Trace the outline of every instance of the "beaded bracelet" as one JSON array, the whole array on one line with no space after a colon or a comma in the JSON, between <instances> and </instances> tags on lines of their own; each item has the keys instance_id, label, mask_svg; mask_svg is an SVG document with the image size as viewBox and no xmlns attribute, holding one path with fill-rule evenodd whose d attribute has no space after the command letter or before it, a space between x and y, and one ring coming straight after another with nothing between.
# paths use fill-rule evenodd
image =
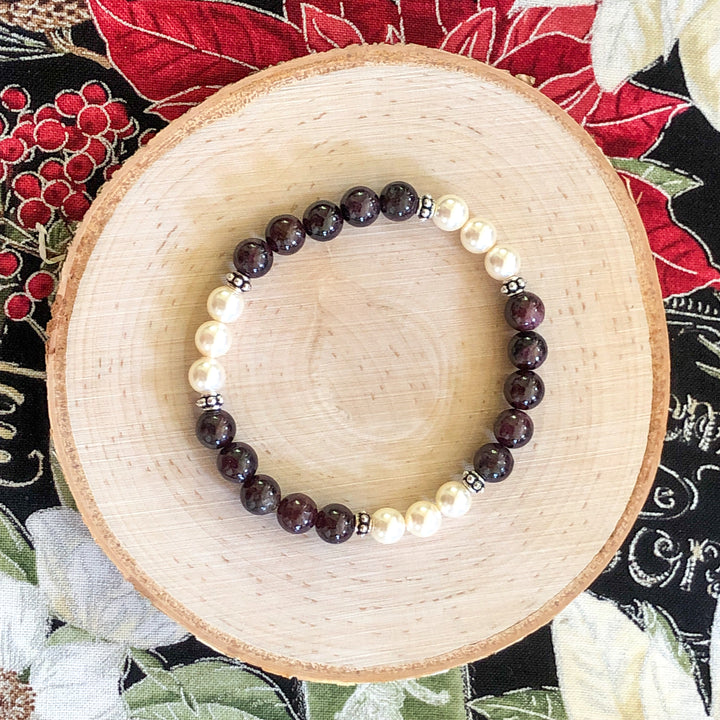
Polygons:
<instances>
[{"instance_id":1,"label":"beaded bracelet","mask_svg":"<svg viewBox=\"0 0 720 720\"><path fill-rule=\"evenodd\" d=\"M379 195L366 186L356 186L344 193L339 206L325 199L312 203L301 219L285 213L269 220L264 239L250 238L238 243L232 258L236 270L226 275L226 285L211 291L206 306L212 319L202 324L195 334L195 345L202 355L189 369L189 383L201 396L196 405L203 411L196 422L196 435L203 446L219 451L217 466L223 478L240 485L240 498L244 507L255 516L275 513L280 526L291 534L304 534L314 527L322 540L335 544L344 542L354 535L369 535L384 544L396 543L406 531L423 538L436 533L444 517L460 517L469 511L473 494L484 491L485 483L502 481L512 472L514 460L510 450L526 445L533 436L533 423L526 411L538 405L544 397L544 383L534 371L547 359L547 344L535 330L545 318L544 304L538 296L525 290L525 281L519 276L520 258L510 247L496 245L496 231L492 224L479 217L471 217L466 202L455 195L445 195L436 202L428 195L420 196L407 182L398 181L387 184ZM518 332L509 340L508 357L516 369L504 382L504 396L511 407L499 413L493 427L496 442L480 446L473 458L472 467L465 470L461 481L451 480L440 486L433 501L421 500L412 504L404 514L384 506L371 515L364 510L354 512L342 504L329 504L318 511L315 501L301 492L282 497L278 483L267 475L257 474L258 456L248 443L234 441L236 425L231 415L221 407L225 372L217 358L229 352L231 337L228 324L238 319L244 307L243 293L251 290L251 280L264 276L272 267L274 255L292 255L301 249L307 237L326 242L338 236L345 222L358 228L370 225L382 214L391 221L404 221L414 217L431 221L443 231L460 231L460 242L471 253L485 253L485 267L489 275L502 283L501 292L508 296L504 314L507 324Z\"/></svg>"}]
</instances>

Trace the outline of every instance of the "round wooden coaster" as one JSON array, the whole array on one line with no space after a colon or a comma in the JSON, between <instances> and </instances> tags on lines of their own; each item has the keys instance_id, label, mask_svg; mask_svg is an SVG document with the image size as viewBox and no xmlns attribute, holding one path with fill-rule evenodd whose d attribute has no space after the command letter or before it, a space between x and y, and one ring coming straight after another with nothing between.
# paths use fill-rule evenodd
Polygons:
<instances>
[{"instance_id":1,"label":"round wooden coaster","mask_svg":"<svg viewBox=\"0 0 720 720\"><path fill-rule=\"evenodd\" d=\"M117 173L90 210L71 248L57 297L47 358L52 435L67 478L91 532L124 574L160 608L218 650L281 674L335 682L381 681L432 673L490 654L540 627L593 580L613 556L642 506L659 459L668 400L668 352L662 306L650 250L633 200L588 135L543 95L508 74L464 58L418 47L351 47L282 64L227 88L171 125ZM499 228L501 240L520 250L527 285L545 299L549 358L541 370L548 396L533 413L537 431L531 445L516 452L516 469L506 482L488 487L464 518L450 521L431 539L406 538L391 547L356 538L342 546L325 545L313 534L293 538L280 530L274 518L249 516L239 504L237 488L218 478L214 455L194 439L194 394L187 385L186 370L195 357L193 332L206 318L205 299L226 273L237 240L262 233L268 218L285 211L297 214L318 197L336 201L349 185L366 184L379 190L392 179L405 179L432 196L455 192ZM457 237L420 222L394 223L381 219L368 229L348 228L332 243L309 242L297 256L277 258L270 275L255 282L228 357L227 407L238 420L238 435L258 449L261 471L276 476L285 492L306 491L319 503L342 502L353 508L405 507L461 473L477 447L489 440L493 418L504 405L501 389L508 365L502 295L483 270L483 260L462 250Z\"/></svg>"}]
</instances>

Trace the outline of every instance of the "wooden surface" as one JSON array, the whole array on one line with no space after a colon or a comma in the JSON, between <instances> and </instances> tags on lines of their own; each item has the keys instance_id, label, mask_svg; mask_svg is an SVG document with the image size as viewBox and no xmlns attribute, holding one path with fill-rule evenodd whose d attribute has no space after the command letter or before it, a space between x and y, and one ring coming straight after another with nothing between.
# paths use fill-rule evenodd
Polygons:
<instances>
[{"instance_id":1,"label":"wooden surface","mask_svg":"<svg viewBox=\"0 0 720 720\"><path fill-rule=\"evenodd\" d=\"M356 47L292 61L229 87L167 128L106 185L81 227L64 269L48 347L48 380L54 443L79 506L95 537L128 578L158 606L212 646L278 673L335 682L386 680L435 672L492 653L543 625L599 574L627 533L650 487L662 444L668 391L667 339L654 266L634 203L591 139L561 111L525 83L474 61L420 47ZM394 547L357 539L338 547L281 532L274 518L248 516L239 504L237 489L217 477L213 453L199 446L193 434L195 396L186 383L195 329L205 318L204 299L227 271L236 241L261 232L269 218L284 211L299 214L315 198L334 199L353 183L379 188L392 179L405 179L432 196L455 191L500 228L501 239L521 251L524 277L547 304L546 400L533 413L537 431L531 445L516 453L516 470L505 483L488 487L465 518L446 522L439 535L426 541L407 536ZM354 508L405 507L460 474L478 446L488 441L493 418L504 405L500 388L508 371L502 297L476 257L432 224L380 222L367 229L347 229L332 243L309 242L297 256L277 259L270 276L256 281L228 358L227 408L238 418L239 434L259 451L261 470L278 478L285 492L306 491L321 505L335 500Z\"/></svg>"}]
</instances>

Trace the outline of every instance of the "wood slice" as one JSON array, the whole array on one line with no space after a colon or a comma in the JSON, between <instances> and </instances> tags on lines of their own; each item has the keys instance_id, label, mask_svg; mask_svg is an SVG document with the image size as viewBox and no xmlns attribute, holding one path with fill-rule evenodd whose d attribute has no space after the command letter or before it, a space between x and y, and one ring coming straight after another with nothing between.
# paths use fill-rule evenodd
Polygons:
<instances>
[{"instance_id":1,"label":"wood slice","mask_svg":"<svg viewBox=\"0 0 720 720\"><path fill-rule=\"evenodd\" d=\"M668 403L668 350L659 287L643 227L628 192L588 135L542 94L505 73L465 58L416 46L348 48L288 62L228 87L163 131L104 187L77 234L63 272L48 348L48 385L54 442L74 495L95 538L121 570L153 603L216 649L281 674L335 682L383 681L437 672L492 653L538 628L590 584L616 552L642 506L659 460ZM531 445L517 452L514 474L477 497L470 513L426 540L408 537L392 547L356 538L341 546L325 545L313 533L296 538L281 531L274 517L252 517L239 505L238 488L218 478L214 453L200 447L194 435L195 395L187 385L186 370L196 357L193 332L206 318L205 299L227 271L236 241L262 232L269 218L284 211L297 214L318 197L337 200L349 185L366 184L379 190L393 179L405 179L434 196L455 192L499 228L500 238L520 251L527 284L545 300L549 358L542 369L547 398L532 414L537 429ZM450 478L459 478L477 447L490 440L494 416L505 406L501 388L509 367L502 295L483 269L483 258L463 251L456 236L418 222L392 223L382 219L367 229L348 228L332 243L309 242L297 256L277 258L270 275L255 282L227 359L226 406L238 420L238 435L257 448L261 470L279 479L284 492L308 492L320 506L333 501L372 511L387 504L403 510Z\"/></svg>"}]
</instances>

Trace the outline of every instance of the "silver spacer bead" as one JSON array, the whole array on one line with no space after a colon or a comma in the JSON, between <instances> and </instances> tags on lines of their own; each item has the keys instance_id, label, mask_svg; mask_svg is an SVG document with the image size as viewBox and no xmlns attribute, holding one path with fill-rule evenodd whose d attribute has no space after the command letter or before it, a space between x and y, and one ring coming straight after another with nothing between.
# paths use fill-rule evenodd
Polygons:
<instances>
[{"instance_id":1,"label":"silver spacer bead","mask_svg":"<svg viewBox=\"0 0 720 720\"><path fill-rule=\"evenodd\" d=\"M243 274L236 271L226 274L225 283L236 291L247 292L252 289L251 283L249 278Z\"/></svg>"},{"instance_id":2,"label":"silver spacer bead","mask_svg":"<svg viewBox=\"0 0 720 720\"><path fill-rule=\"evenodd\" d=\"M420 199L417 215L421 221L425 221L429 219L434 215L436 206L433 198L429 195L423 195Z\"/></svg>"},{"instance_id":3,"label":"silver spacer bead","mask_svg":"<svg viewBox=\"0 0 720 720\"><path fill-rule=\"evenodd\" d=\"M204 395L197 400L196 403L197 407L203 410L217 410L221 408L224 402L221 394L217 393L218 394L212 394Z\"/></svg>"},{"instance_id":4,"label":"silver spacer bead","mask_svg":"<svg viewBox=\"0 0 720 720\"><path fill-rule=\"evenodd\" d=\"M360 511L355 514L356 535L361 536L365 536L369 534L371 529L371 518L370 514L364 511Z\"/></svg>"},{"instance_id":5,"label":"silver spacer bead","mask_svg":"<svg viewBox=\"0 0 720 720\"><path fill-rule=\"evenodd\" d=\"M509 296L516 294L524 290L526 286L526 282L523 277L515 276L505 281L500 288L502 294Z\"/></svg>"},{"instance_id":6,"label":"silver spacer bead","mask_svg":"<svg viewBox=\"0 0 720 720\"><path fill-rule=\"evenodd\" d=\"M481 476L474 470L466 470L463 474L462 481L472 492L477 493L483 492L485 487L485 482Z\"/></svg>"}]
</instances>

